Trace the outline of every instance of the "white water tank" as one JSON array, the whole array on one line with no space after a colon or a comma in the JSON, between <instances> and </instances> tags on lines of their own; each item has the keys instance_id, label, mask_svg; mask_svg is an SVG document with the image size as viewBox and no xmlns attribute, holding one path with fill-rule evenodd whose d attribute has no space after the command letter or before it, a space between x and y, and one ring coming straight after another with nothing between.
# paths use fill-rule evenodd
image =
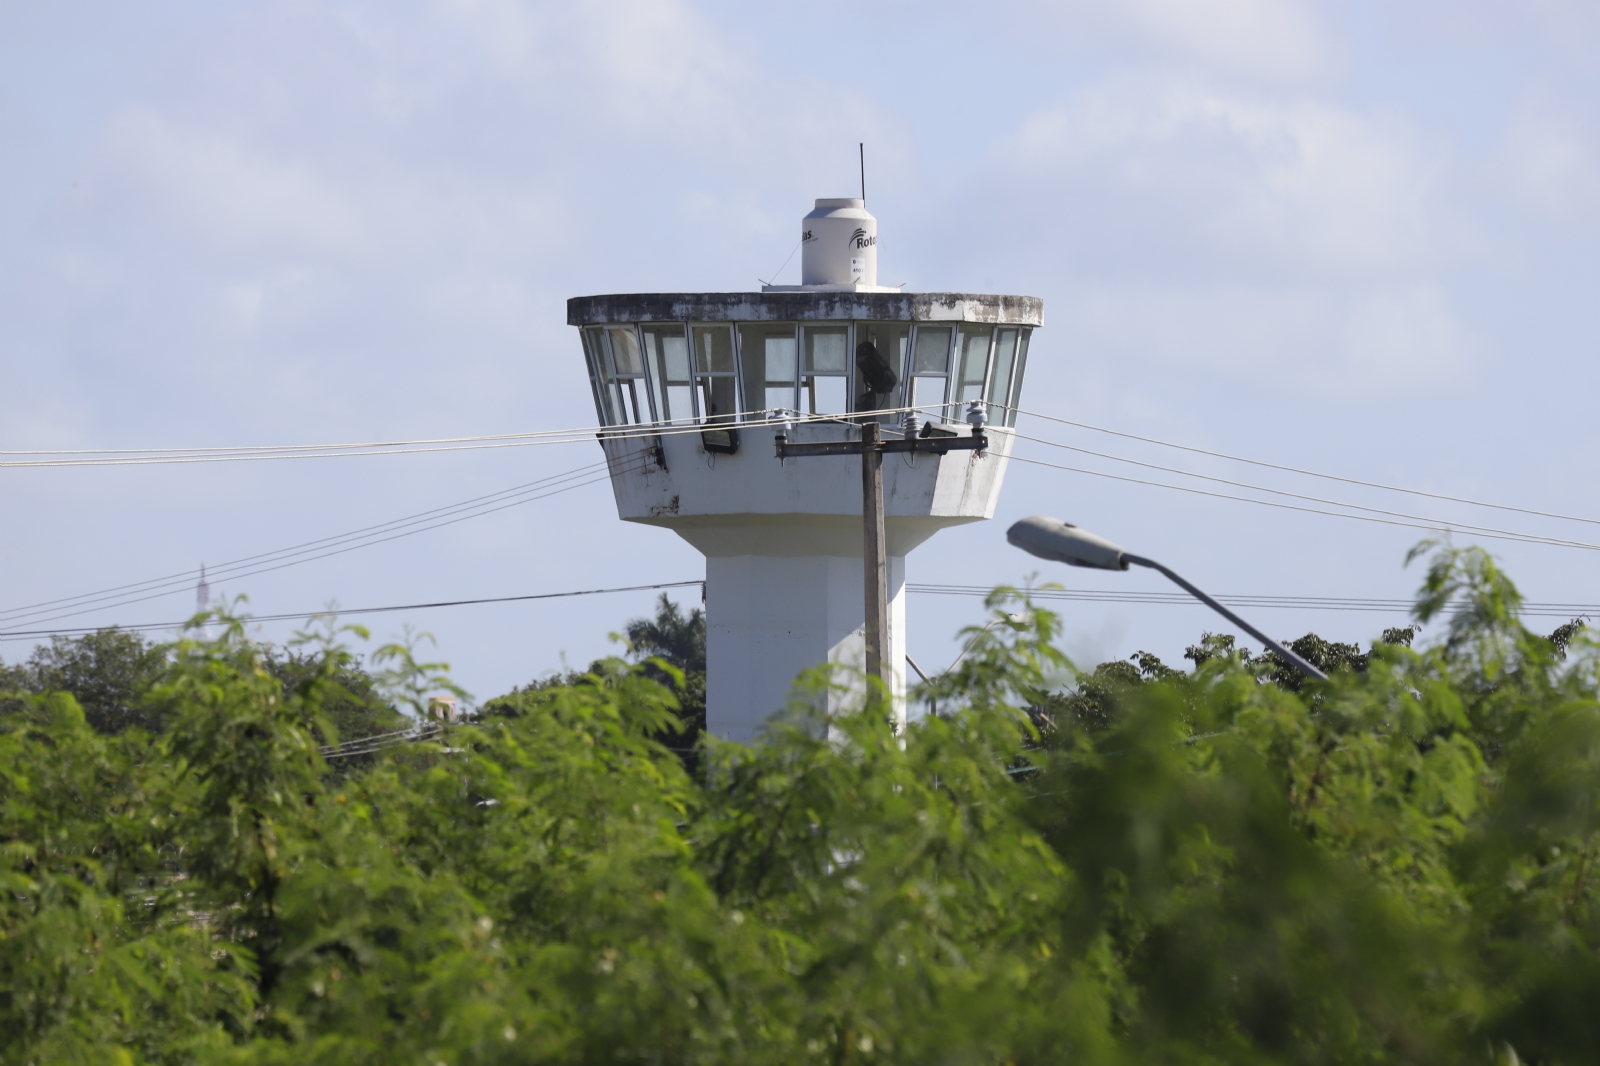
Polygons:
<instances>
[{"instance_id":1,"label":"white water tank","mask_svg":"<svg viewBox=\"0 0 1600 1066\"><path fill-rule=\"evenodd\" d=\"M805 217L802 226L802 285L877 286L877 220L865 210L864 200L857 198L824 198L815 200L816 209Z\"/></svg>"}]
</instances>

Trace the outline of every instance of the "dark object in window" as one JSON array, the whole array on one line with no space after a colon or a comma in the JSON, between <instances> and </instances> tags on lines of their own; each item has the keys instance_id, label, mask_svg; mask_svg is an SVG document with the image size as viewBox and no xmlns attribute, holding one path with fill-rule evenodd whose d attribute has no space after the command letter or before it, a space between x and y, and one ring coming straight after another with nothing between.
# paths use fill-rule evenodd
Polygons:
<instances>
[{"instance_id":1,"label":"dark object in window","mask_svg":"<svg viewBox=\"0 0 1600 1066\"><path fill-rule=\"evenodd\" d=\"M888 361L871 341L864 341L856 348L856 365L860 384L862 388L856 407L857 411L869 411L892 405L893 391L898 384L898 378Z\"/></svg>"}]
</instances>

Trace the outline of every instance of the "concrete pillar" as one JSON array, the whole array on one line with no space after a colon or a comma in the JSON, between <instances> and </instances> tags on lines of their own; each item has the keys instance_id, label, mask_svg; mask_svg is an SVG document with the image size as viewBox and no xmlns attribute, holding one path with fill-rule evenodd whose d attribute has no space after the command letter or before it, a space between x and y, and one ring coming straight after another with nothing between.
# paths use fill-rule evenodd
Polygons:
<instances>
[{"instance_id":1,"label":"concrete pillar","mask_svg":"<svg viewBox=\"0 0 1600 1066\"><path fill-rule=\"evenodd\" d=\"M792 683L801 672L824 662L860 672L864 654L863 560L860 555L736 555L707 557L707 722L714 735L746 743L757 737L766 719L789 706ZM890 649L896 719L903 727L906 713L905 555L890 555L888 568ZM841 673L838 679L852 681L849 690L829 694L825 709L835 713L860 696L859 677Z\"/></svg>"}]
</instances>

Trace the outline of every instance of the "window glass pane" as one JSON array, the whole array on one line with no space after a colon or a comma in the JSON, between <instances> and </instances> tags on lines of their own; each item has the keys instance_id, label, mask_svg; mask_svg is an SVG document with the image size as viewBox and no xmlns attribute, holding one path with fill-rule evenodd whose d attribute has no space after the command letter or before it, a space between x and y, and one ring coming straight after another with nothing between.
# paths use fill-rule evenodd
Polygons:
<instances>
[{"instance_id":1,"label":"window glass pane","mask_svg":"<svg viewBox=\"0 0 1600 1066\"><path fill-rule=\"evenodd\" d=\"M615 410L615 395L610 386L612 376L605 353L602 334L598 328L585 328L581 332L601 423L605 425L617 424Z\"/></svg>"},{"instance_id":2,"label":"window glass pane","mask_svg":"<svg viewBox=\"0 0 1600 1066\"><path fill-rule=\"evenodd\" d=\"M735 412L735 378L731 375L713 375L699 377L699 392L704 421L717 422L730 420Z\"/></svg>"},{"instance_id":3,"label":"window glass pane","mask_svg":"<svg viewBox=\"0 0 1600 1066\"><path fill-rule=\"evenodd\" d=\"M858 322L856 326L855 373L856 402L853 410L864 411L891 409L899 406L899 385L904 375L910 329L909 324L867 322ZM894 416L887 416L892 423Z\"/></svg>"},{"instance_id":4,"label":"window glass pane","mask_svg":"<svg viewBox=\"0 0 1600 1066\"><path fill-rule=\"evenodd\" d=\"M980 327L964 326L959 330L959 360L957 386L952 397L953 401L966 403L982 399L982 389L986 374L990 343L993 332L992 327Z\"/></svg>"},{"instance_id":5,"label":"window glass pane","mask_svg":"<svg viewBox=\"0 0 1600 1066\"><path fill-rule=\"evenodd\" d=\"M586 351L590 358L592 364L591 368L599 377L603 383L609 383L613 376L610 371L609 361L606 356L601 330L597 328L586 328L582 331L585 343Z\"/></svg>"},{"instance_id":6,"label":"window glass pane","mask_svg":"<svg viewBox=\"0 0 1600 1066\"><path fill-rule=\"evenodd\" d=\"M914 372L921 373L926 372L944 374L948 372L948 358L952 331L950 327L919 325L916 332Z\"/></svg>"},{"instance_id":7,"label":"window glass pane","mask_svg":"<svg viewBox=\"0 0 1600 1066\"><path fill-rule=\"evenodd\" d=\"M920 376L912 379L913 388L911 406L925 409L920 414L926 419L938 420L943 418L943 411L935 409L945 401L945 377Z\"/></svg>"},{"instance_id":8,"label":"window glass pane","mask_svg":"<svg viewBox=\"0 0 1600 1066\"><path fill-rule=\"evenodd\" d=\"M643 329L646 352L653 374L657 379L667 385L689 384L690 376L688 341L682 326L647 326Z\"/></svg>"},{"instance_id":9,"label":"window glass pane","mask_svg":"<svg viewBox=\"0 0 1600 1066\"><path fill-rule=\"evenodd\" d=\"M745 410L755 412L780 408L796 409L796 327L792 324L755 324L739 326L739 349L745 387Z\"/></svg>"},{"instance_id":10,"label":"window glass pane","mask_svg":"<svg viewBox=\"0 0 1600 1066\"><path fill-rule=\"evenodd\" d=\"M644 363L650 385L650 391L657 418L664 421L688 417L689 411L686 407L673 408L666 393L673 384L688 385L688 344L684 328L680 325L643 325Z\"/></svg>"},{"instance_id":11,"label":"window glass pane","mask_svg":"<svg viewBox=\"0 0 1600 1066\"><path fill-rule=\"evenodd\" d=\"M801 397L805 402L805 412L810 414L837 415L846 413L847 397L847 379L841 375L809 375L802 379Z\"/></svg>"},{"instance_id":12,"label":"window glass pane","mask_svg":"<svg viewBox=\"0 0 1600 1066\"><path fill-rule=\"evenodd\" d=\"M606 331L611 350L614 370L619 375L640 375L643 371L636 333L632 327L608 327Z\"/></svg>"},{"instance_id":13,"label":"window glass pane","mask_svg":"<svg viewBox=\"0 0 1600 1066\"><path fill-rule=\"evenodd\" d=\"M795 371L795 340L794 336L782 337L765 337L764 345L766 374L766 381L770 384L792 381Z\"/></svg>"},{"instance_id":14,"label":"window glass pane","mask_svg":"<svg viewBox=\"0 0 1600 1066\"><path fill-rule=\"evenodd\" d=\"M613 387L613 392L616 397L618 424L641 424L649 419L648 401L640 394L642 382L637 378L624 378L616 381Z\"/></svg>"},{"instance_id":15,"label":"window glass pane","mask_svg":"<svg viewBox=\"0 0 1600 1066\"><path fill-rule=\"evenodd\" d=\"M660 417L664 421L682 421L694 419L693 398L693 389L689 384L682 385L668 385L665 390L665 409Z\"/></svg>"},{"instance_id":16,"label":"window glass pane","mask_svg":"<svg viewBox=\"0 0 1600 1066\"><path fill-rule=\"evenodd\" d=\"M1031 334L1031 330L1023 330L1020 334L1016 364L1013 376L1010 404L1013 409L1007 413L1006 426L1014 426L1020 401Z\"/></svg>"},{"instance_id":17,"label":"window glass pane","mask_svg":"<svg viewBox=\"0 0 1600 1066\"><path fill-rule=\"evenodd\" d=\"M847 327L810 327L805 329L805 368L807 372L844 374L848 373L847 356Z\"/></svg>"},{"instance_id":18,"label":"window glass pane","mask_svg":"<svg viewBox=\"0 0 1600 1066\"><path fill-rule=\"evenodd\" d=\"M1011 329L1003 329L998 332L994 352L994 362L988 394L988 403L1004 407L1009 405L1011 378L1017 344L1018 331ZM991 417L1002 418L1005 412L995 412Z\"/></svg>"},{"instance_id":19,"label":"window glass pane","mask_svg":"<svg viewBox=\"0 0 1600 1066\"><path fill-rule=\"evenodd\" d=\"M731 326L693 326L692 330L697 373L734 373L734 352Z\"/></svg>"}]
</instances>

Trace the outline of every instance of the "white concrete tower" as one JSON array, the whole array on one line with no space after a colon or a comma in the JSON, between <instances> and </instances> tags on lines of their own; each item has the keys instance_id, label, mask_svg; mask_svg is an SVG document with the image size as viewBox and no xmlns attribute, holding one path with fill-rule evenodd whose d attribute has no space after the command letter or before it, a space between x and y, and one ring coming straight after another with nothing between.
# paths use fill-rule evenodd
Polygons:
<instances>
[{"instance_id":1,"label":"white concrete tower","mask_svg":"<svg viewBox=\"0 0 1600 1066\"><path fill-rule=\"evenodd\" d=\"M772 439L779 410L832 419L797 423L787 431L790 443L859 439L866 419L880 420L886 439L902 436L906 406L935 432L966 434L965 415L972 402L986 405L989 450L884 456L883 480L887 538L891 677L899 716L905 715L906 554L942 528L992 517L1012 447L1014 422L1032 329L1042 325L1042 301L1032 297L943 293L909 294L876 286L876 225L858 200L822 200L804 224L819 254L807 256L802 287L768 287L761 293L646 294L581 297L568 301L568 324L579 326L600 421L615 430L601 435L621 519L670 528L707 556L707 726L718 737L751 741L769 716L785 707L794 678L804 669L826 662L860 668L864 656L862 460L849 456L778 460Z\"/></svg>"}]
</instances>

